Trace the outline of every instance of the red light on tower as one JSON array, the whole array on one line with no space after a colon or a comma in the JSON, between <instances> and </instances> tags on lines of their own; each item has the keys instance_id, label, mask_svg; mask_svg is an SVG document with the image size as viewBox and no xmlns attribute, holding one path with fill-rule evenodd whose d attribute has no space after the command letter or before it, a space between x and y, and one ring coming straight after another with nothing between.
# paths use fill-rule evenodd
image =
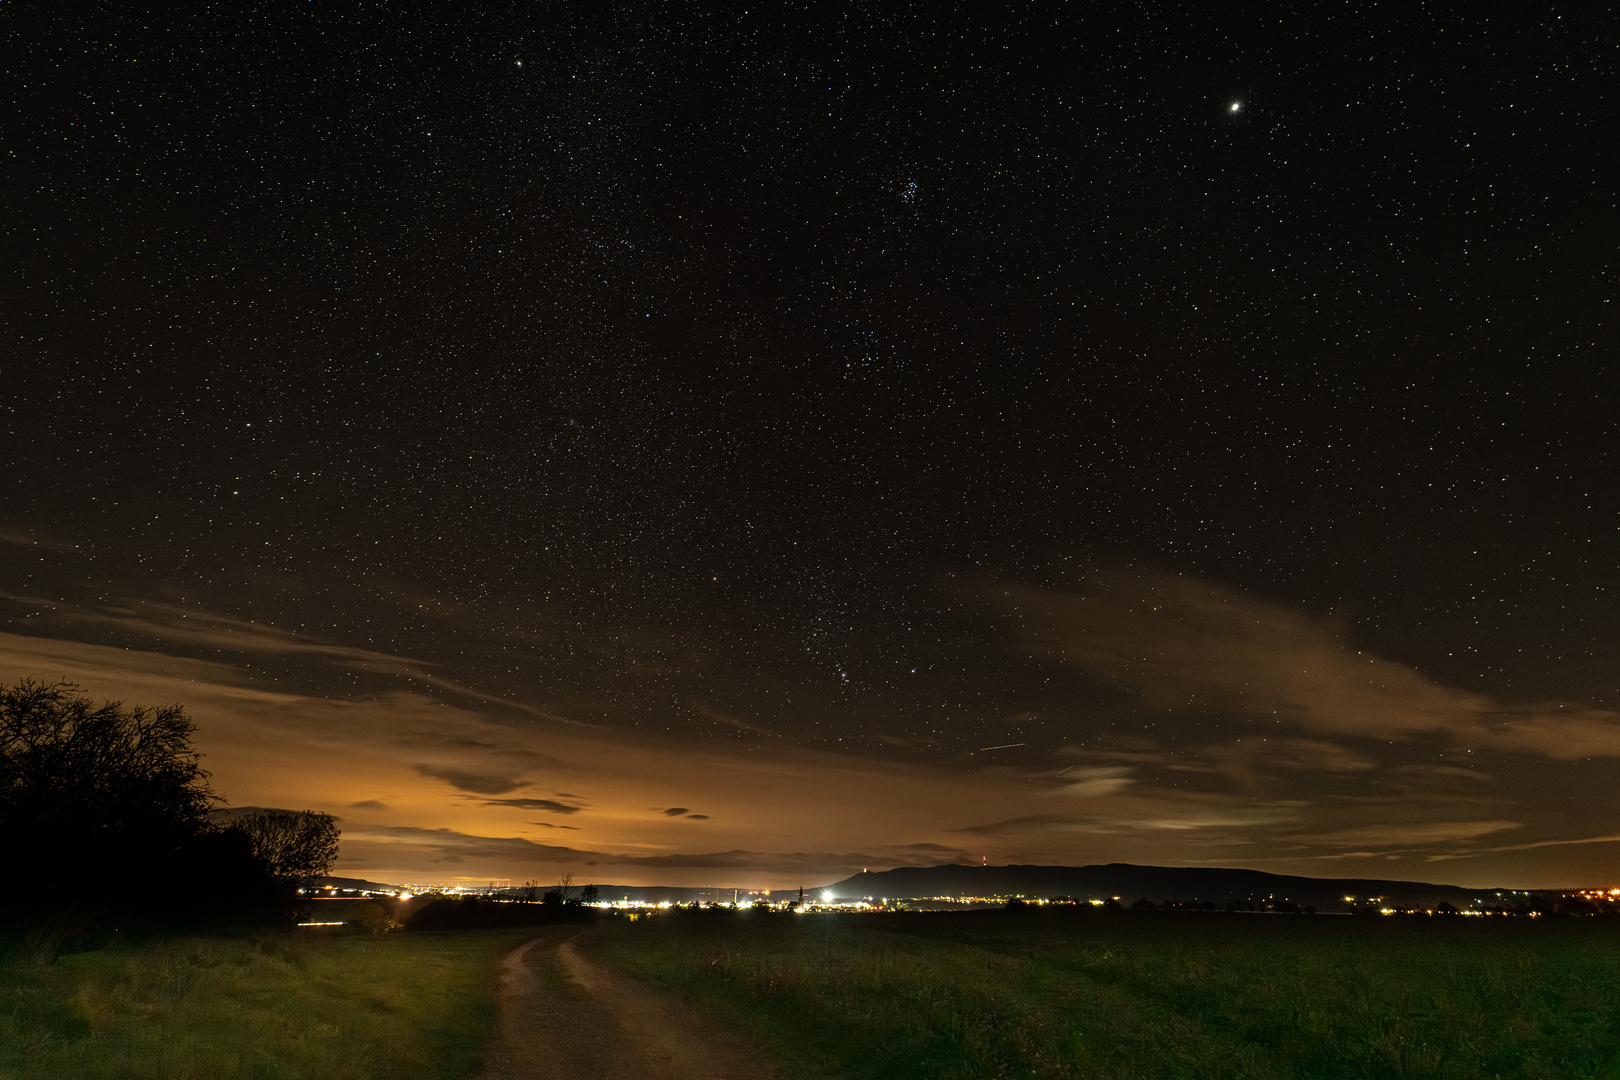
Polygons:
<instances>
[{"instance_id":1,"label":"red light on tower","mask_svg":"<svg viewBox=\"0 0 1620 1080\"><path fill-rule=\"evenodd\" d=\"M987 867L987 854L982 857L982 866Z\"/></svg>"}]
</instances>

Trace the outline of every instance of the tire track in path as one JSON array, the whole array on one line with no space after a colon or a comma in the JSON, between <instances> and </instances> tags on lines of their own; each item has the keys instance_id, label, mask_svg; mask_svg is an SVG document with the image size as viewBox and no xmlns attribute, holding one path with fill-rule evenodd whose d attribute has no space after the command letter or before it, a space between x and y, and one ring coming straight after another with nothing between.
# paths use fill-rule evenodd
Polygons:
<instances>
[{"instance_id":1,"label":"tire track in path","mask_svg":"<svg viewBox=\"0 0 1620 1080\"><path fill-rule=\"evenodd\" d=\"M759 1050L674 997L589 960L575 948L575 940L589 930L557 926L510 952L502 963L498 993L500 1031L480 1080L774 1080L778 1071Z\"/></svg>"}]
</instances>

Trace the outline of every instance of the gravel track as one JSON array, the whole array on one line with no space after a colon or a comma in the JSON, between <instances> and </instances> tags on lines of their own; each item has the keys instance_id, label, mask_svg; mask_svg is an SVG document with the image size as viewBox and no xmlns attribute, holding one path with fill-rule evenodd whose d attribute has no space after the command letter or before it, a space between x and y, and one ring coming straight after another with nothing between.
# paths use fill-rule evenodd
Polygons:
<instances>
[{"instance_id":1,"label":"gravel track","mask_svg":"<svg viewBox=\"0 0 1620 1080\"><path fill-rule=\"evenodd\" d=\"M500 1032L481 1080L774 1080L778 1071L755 1047L673 997L587 959L575 947L575 940L590 931L571 926L550 929L509 953L503 962L499 985Z\"/></svg>"}]
</instances>

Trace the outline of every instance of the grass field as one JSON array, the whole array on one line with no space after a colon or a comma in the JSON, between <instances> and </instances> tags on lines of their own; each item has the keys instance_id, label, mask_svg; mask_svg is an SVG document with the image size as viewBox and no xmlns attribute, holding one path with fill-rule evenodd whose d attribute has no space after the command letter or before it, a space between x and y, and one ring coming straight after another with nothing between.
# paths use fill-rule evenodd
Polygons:
<instances>
[{"instance_id":1,"label":"grass field","mask_svg":"<svg viewBox=\"0 0 1620 1080\"><path fill-rule=\"evenodd\" d=\"M760 1037L799 1077L892 1078L1115 1078L1225 1080L1272 1078L1620 1078L1620 925L1607 921L1080 912L868 916L676 915L608 926L590 946L600 958L698 1001Z\"/></svg>"},{"instance_id":2,"label":"grass field","mask_svg":"<svg viewBox=\"0 0 1620 1080\"><path fill-rule=\"evenodd\" d=\"M0 960L0 1080L87 1080L104 1077L163 1080L452 1080L472 1075L494 1026L494 971L500 954L533 931L487 931L365 936L306 934L183 938L123 944L50 958L21 949Z\"/></svg>"}]
</instances>

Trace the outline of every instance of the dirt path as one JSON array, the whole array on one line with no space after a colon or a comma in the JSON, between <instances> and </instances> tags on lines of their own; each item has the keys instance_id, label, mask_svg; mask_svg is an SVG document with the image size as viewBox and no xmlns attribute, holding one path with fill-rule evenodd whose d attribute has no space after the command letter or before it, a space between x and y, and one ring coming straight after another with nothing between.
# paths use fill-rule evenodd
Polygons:
<instances>
[{"instance_id":1,"label":"dirt path","mask_svg":"<svg viewBox=\"0 0 1620 1080\"><path fill-rule=\"evenodd\" d=\"M499 992L501 1031L482 1080L771 1080L777 1072L766 1058L733 1033L719 1028L686 1005L650 987L587 960L573 945L583 931L576 927L558 927L511 952L503 963Z\"/></svg>"}]
</instances>

